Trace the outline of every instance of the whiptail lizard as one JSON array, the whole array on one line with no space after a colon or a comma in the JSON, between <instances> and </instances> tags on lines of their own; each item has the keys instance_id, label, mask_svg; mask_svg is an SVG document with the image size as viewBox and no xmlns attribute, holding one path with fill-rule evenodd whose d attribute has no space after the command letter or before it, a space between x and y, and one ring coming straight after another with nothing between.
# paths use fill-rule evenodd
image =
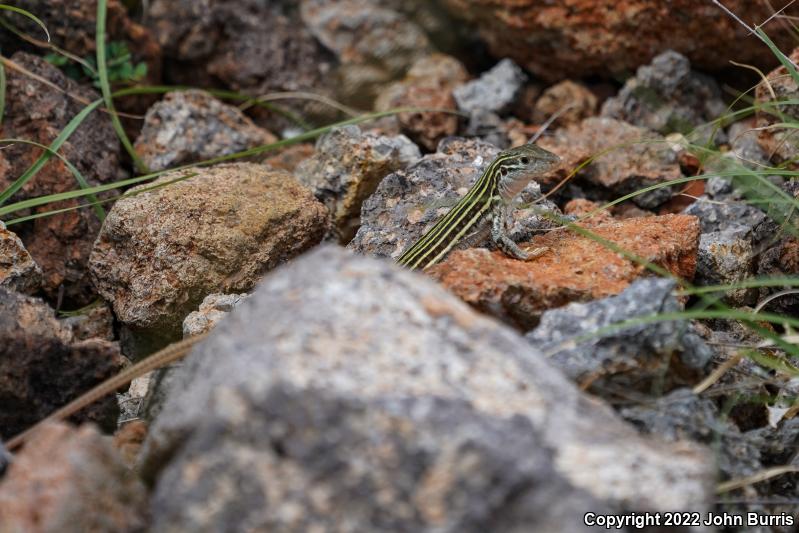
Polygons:
<instances>
[{"instance_id":1,"label":"whiptail lizard","mask_svg":"<svg viewBox=\"0 0 799 533\"><path fill-rule=\"evenodd\" d=\"M522 260L529 260L543 253L547 249L522 250L508 237L505 227L509 208L513 200L532 178L552 169L560 163L559 157L533 144L529 144L501 152L488 166L468 192L445 216L399 257L397 263L412 269L427 268L439 261L458 245L484 238L489 225L492 240L507 255ZM143 374L181 359L207 335L199 335L170 345L95 387L4 444L10 451L22 444L44 423L66 419L90 404Z\"/></svg>"},{"instance_id":2,"label":"whiptail lizard","mask_svg":"<svg viewBox=\"0 0 799 533\"><path fill-rule=\"evenodd\" d=\"M485 238L489 225L491 238L498 248L511 257L522 260L530 260L546 252L545 247L524 251L508 237L506 230L507 214L514 198L534 177L550 171L561 162L558 156L533 144L527 144L522 146L501 152L488 166L462 199L440 220L416 242L402 253L396 263L412 269L425 269L437 263L457 246L477 242Z\"/></svg>"}]
</instances>

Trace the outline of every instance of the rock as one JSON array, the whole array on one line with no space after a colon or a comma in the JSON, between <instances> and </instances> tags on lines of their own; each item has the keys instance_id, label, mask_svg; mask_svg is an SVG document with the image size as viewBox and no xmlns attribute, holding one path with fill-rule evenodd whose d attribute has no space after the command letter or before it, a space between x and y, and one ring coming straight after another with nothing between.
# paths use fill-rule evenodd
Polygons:
<instances>
[{"instance_id":1,"label":"rock","mask_svg":"<svg viewBox=\"0 0 799 533\"><path fill-rule=\"evenodd\" d=\"M266 152L260 162L273 168L279 170L284 170L292 173L298 165L315 153L314 145L310 143L302 143L289 146L277 152Z\"/></svg>"},{"instance_id":2,"label":"rock","mask_svg":"<svg viewBox=\"0 0 799 533\"><path fill-rule=\"evenodd\" d=\"M339 97L348 102L367 108L371 106L381 87L402 77L415 61L432 52L432 46L423 30L402 13L385 5L380 5L372 0L340 0L333 2L325 0L304 0L299 4L303 22L313 36L335 55L339 62L335 75L337 79L336 90Z\"/></svg>"},{"instance_id":3,"label":"rock","mask_svg":"<svg viewBox=\"0 0 799 533\"><path fill-rule=\"evenodd\" d=\"M397 108L411 108L452 110L452 113L437 111L404 112L397 115L403 132L415 142L430 151L435 150L440 140L456 133L458 126L458 117L455 113L456 104L451 91L468 78L466 70L457 59L441 54L433 54L415 62L402 81L390 85L378 96L374 106L377 111L386 111Z\"/></svg>"},{"instance_id":4,"label":"rock","mask_svg":"<svg viewBox=\"0 0 799 533\"><path fill-rule=\"evenodd\" d=\"M578 177L610 190L615 197L627 194L648 186L679 178L681 174L676 153L665 143L660 135L615 119L591 117L578 124L557 130L552 137L542 137L538 142L541 147L558 154L564 161L557 171L543 177L540 181L550 187L562 180L575 168L590 157L599 156L578 173ZM633 202L644 208L654 208L667 200L674 194L670 187L665 187L633 197Z\"/></svg>"},{"instance_id":5,"label":"rock","mask_svg":"<svg viewBox=\"0 0 799 533\"><path fill-rule=\"evenodd\" d=\"M527 262L515 260L498 251L490 252L479 248L453 252L441 263L429 268L426 272L461 299L483 312L499 318L523 330L529 330L537 324L542 312L574 302L587 301L617 294L645 272L644 267L626 259L592 239L563 229L537 236L520 247L548 247L550 251L532 261ZM665 215L594 225L590 220L580 224L594 234L647 261L657 265L686 280L693 279L700 226L696 218L683 215Z\"/></svg>"},{"instance_id":6,"label":"rock","mask_svg":"<svg viewBox=\"0 0 799 533\"><path fill-rule=\"evenodd\" d=\"M51 423L41 429L16 457L0 485L0 520L4 531L19 531L49 533L65 533L93 531L111 531L124 532L143 531L147 523L147 492L139 480L131 474L109 442L90 426L86 425L76 429L61 423Z\"/></svg>"},{"instance_id":7,"label":"rock","mask_svg":"<svg viewBox=\"0 0 799 533\"><path fill-rule=\"evenodd\" d=\"M496 147L480 141L452 138L441 142L438 152L424 156L419 162L409 167L386 176L379 184L374 194L363 203L361 214L361 226L348 247L358 253L379 256L398 257L404 249L420 237L464 195L483 170L498 154ZM517 238L529 237L534 229L548 227L533 209L515 212L510 234ZM520 194L521 202L533 202L540 194L540 188L532 181ZM543 209L553 209L546 204Z\"/></svg>"},{"instance_id":8,"label":"rock","mask_svg":"<svg viewBox=\"0 0 799 533\"><path fill-rule=\"evenodd\" d=\"M257 126L237 108L223 103L204 91L191 90L168 93L147 111L141 133L135 142L135 149L151 171L159 171L185 164L197 162L237 152L260 145L272 143L278 140L271 133Z\"/></svg>"},{"instance_id":9,"label":"rock","mask_svg":"<svg viewBox=\"0 0 799 533\"><path fill-rule=\"evenodd\" d=\"M789 235L780 239L761 253L758 258L757 267L757 277L792 277L799 273L799 238ZM764 309L771 312L794 315L799 307L799 295L789 293L771 300ZM796 289L792 286L760 288L758 300L762 300L780 291Z\"/></svg>"},{"instance_id":10,"label":"rock","mask_svg":"<svg viewBox=\"0 0 799 533\"><path fill-rule=\"evenodd\" d=\"M477 110L470 114L466 128L463 131L464 136L468 138L476 138L502 149L510 148L510 141L506 124L499 115L489 111L483 110Z\"/></svg>"},{"instance_id":11,"label":"rock","mask_svg":"<svg viewBox=\"0 0 799 533\"><path fill-rule=\"evenodd\" d=\"M118 320L133 330L151 331L167 338L178 337L184 317L197 307L205 296L214 292L246 292L254 286L262 274L319 242L326 228L326 209L287 173L254 164L239 163L192 170L193 178L173 182L187 172L170 173L160 177L153 184L174 183L124 198L116 203L106 219L91 256L91 272L98 291L112 304Z\"/></svg>"},{"instance_id":12,"label":"rock","mask_svg":"<svg viewBox=\"0 0 799 533\"><path fill-rule=\"evenodd\" d=\"M654 390L670 389L676 384L694 384L714 353L690 328L686 321L670 321L636 324L609 331L603 329L613 325L658 314L679 312L682 308L674 294L675 280L659 278L648 278L635 281L618 295L587 303L571 303L566 306L544 312L537 328L525 336L534 346L550 356L550 360L570 378L586 388L590 385L595 386L595 393L613 397L615 390L651 395ZM686 383L686 377L693 374L694 383ZM679 358L671 359L674 354L683 354ZM686 342L685 337L694 337Z\"/></svg>"},{"instance_id":13,"label":"rock","mask_svg":"<svg viewBox=\"0 0 799 533\"><path fill-rule=\"evenodd\" d=\"M760 132L756 128L756 121L752 119L749 119L733 123L728 129L728 134L730 146L730 150L723 155L732 158L735 163L749 169L758 170L770 164L768 156L758 142Z\"/></svg>"},{"instance_id":14,"label":"rock","mask_svg":"<svg viewBox=\"0 0 799 533\"><path fill-rule=\"evenodd\" d=\"M751 238L747 238L745 230L739 227L734 227L723 231L706 233L701 235L697 261L696 283L701 286L740 283L751 278L755 270L756 257L752 245ZM730 305L735 306L750 305L754 303L758 289L750 288L741 288L725 292L724 300Z\"/></svg>"},{"instance_id":15,"label":"rock","mask_svg":"<svg viewBox=\"0 0 799 533\"><path fill-rule=\"evenodd\" d=\"M233 528L281 530L348 529L355 531L515 531L580 529L581 512L557 503L574 502L578 510L602 503L599 508L635 510L703 509L711 494L712 468L700 448L642 439L606 407L580 393L533 348L511 330L472 311L423 277L371 259L350 256L339 248L327 247L306 255L273 274L190 355L145 443L141 472L154 487L152 528L159 531ZM548 470L551 464L549 481L536 483Z\"/></svg>"},{"instance_id":16,"label":"rock","mask_svg":"<svg viewBox=\"0 0 799 533\"><path fill-rule=\"evenodd\" d=\"M91 209L69 211L15 226L14 230L22 240L30 254L43 271L42 290L51 301L61 301L67 307L78 307L89 304L97 297L88 278L86 267L92 244L100 228L100 221ZM47 80L58 88L51 87L11 69L7 69L6 107L0 131L3 138L22 138L48 145L60 134L70 120L86 106L69 95L74 95L92 102L100 97L94 90L80 86L41 58L19 51L11 59L34 74ZM79 170L91 186L121 179L119 144L108 115L97 111L87 117L58 151ZM61 160L53 157L11 200L16 201L77 189L76 179ZM41 149L27 144L17 143L0 150L0 191L4 189L25 172L40 155ZM35 210L41 212L78 206L82 201L68 200L44 205Z\"/></svg>"},{"instance_id":17,"label":"rock","mask_svg":"<svg viewBox=\"0 0 799 533\"><path fill-rule=\"evenodd\" d=\"M596 114L597 104L597 97L583 84L569 80L565 80L546 89L535 102L533 113L533 121L541 125L557 113L561 113L553 123L553 127L561 127L578 123L582 120Z\"/></svg>"},{"instance_id":18,"label":"rock","mask_svg":"<svg viewBox=\"0 0 799 533\"><path fill-rule=\"evenodd\" d=\"M81 58L95 57L97 0L26 0L15 4L37 16L46 26L53 44ZM133 21L124 2L117 0L107 0L106 30L108 42L122 42L126 44L132 56L130 62L135 65L143 61L147 66L147 74L140 82L145 85L158 84L161 79L161 49L154 37L148 29ZM5 30L0 36L0 45L6 58L19 49L37 54L42 52L42 48L34 45ZM40 26L32 20L26 17L15 15L8 20L17 28L26 34L43 41L46 37Z\"/></svg>"},{"instance_id":19,"label":"rock","mask_svg":"<svg viewBox=\"0 0 799 533\"><path fill-rule=\"evenodd\" d=\"M479 79L470 81L454 88L453 95L460 110L470 114L480 111L487 111L499 114L509 110L515 102L527 80L527 76L514 62L508 59L503 59L492 68L481 75Z\"/></svg>"},{"instance_id":20,"label":"rock","mask_svg":"<svg viewBox=\"0 0 799 533\"><path fill-rule=\"evenodd\" d=\"M415 163L421 156L418 147L403 135L388 137L362 131L355 125L335 129L321 137L317 142L315 154L299 165L294 174L300 182L310 188L318 200L325 204L333 217L334 230L340 243L345 244L353 238L360 224L361 205L365 199L372 195L380 182L387 175Z\"/></svg>"},{"instance_id":21,"label":"rock","mask_svg":"<svg viewBox=\"0 0 799 533\"><path fill-rule=\"evenodd\" d=\"M186 318L183 323L183 337L185 338L209 332L216 324L234 308L248 298L249 294L210 294L204 298L197 311L191 312Z\"/></svg>"},{"instance_id":22,"label":"rock","mask_svg":"<svg viewBox=\"0 0 799 533\"><path fill-rule=\"evenodd\" d=\"M706 198L700 197L683 211L687 214L695 216L700 220L701 234L716 232L737 228L754 237L757 229L767 218L764 212L756 208L743 203L729 202L711 202Z\"/></svg>"},{"instance_id":23,"label":"rock","mask_svg":"<svg viewBox=\"0 0 799 533\"><path fill-rule=\"evenodd\" d=\"M0 287L22 293L29 294L36 292L40 286L42 274L41 269L32 258L17 235L6 228L5 224L0 220Z\"/></svg>"},{"instance_id":24,"label":"rock","mask_svg":"<svg viewBox=\"0 0 799 533\"><path fill-rule=\"evenodd\" d=\"M70 331L55 319L53 310L39 300L0 288L0 376L4 376L0 383L0 437L9 438L26 429L93 386L118 373L127 362L120 354L116 344L102 339L74 340ZM112 428L116 419L116 402L112 397L97 402L79 414L76 420L91 420Z\"/></svg>"},{"instance_id":25,"label":"rock","mask_svg":"<svg viewBox=\"0 0 799 533\"><path fill-rule=\"evenodd\" d=\"M264 2L260 0L207 0L199 4L193 0L155 0L150 2L147 14L148 25L163 48L163 54L170 67L169 72L175 84L210 87L222 85L233 90L258 97L271 92L311 90L318 93L329 94L332 80L330 74L335 61L301 21L298 2ZM290 123L273 112L261 119L268 122L271 131L279 131ZM314 110L315 106L298 105L295 109L303 113Z\"/></svg>"},{"instance_id":26,"label":"rock","mask_svg":"<svg viewBox=\"0 0 799 533\"><path fill-rule=\"evenodd\" d=\"M727 421L711 400L699 397L692 393L690 389L678 389L662 397L654 403L622 408L620 412L621 416L634 424L645 433L654 435L666 442L682 441L687 439L710 445L716 453L716 464L726 477L742 477L754 474L762 469L756 440L741 433L735 425Z\"/></svg>"},{"instance_id":27,"label":"rock","mask_svg":"<svg viewBox=\"0 0 799 533\"><path fill-rule=\"evenodd\" d=\"M795 128L778 126L787 121L793 121L799 118L799 112L793 104L778 104L782 100L795 100L799 95L799 87L784 67L779 67L767 74L766 80L760 83L755 91L756 121L759 144L769 159L775 163L789 162L789 168L796 166L792 163L799 155L799 142L796 138ZM799 59L799 47L790 54L790 58L795 64Z\"/></svg>"},{"instance_id":28,"label":"rock","mask_svg":"<svg viewBox=\"0 0 799 533\"><path fill-rule=\"evenodd\" d=\"M605 101L600 115L623 121L664 134L675 132L699 135L704 142L713 135L712 141L724 142L722 130L709 125L695 133L695 129L723 115L727 108L721 97L721 92L714 79L692 71L690 61L685 56L669 49L655 57L650 64L639 67L635 77L628 79L618 95Z\"/></svg>"},{"instance_id":29,"label":"rock","mask_svg":"<svg viewBox=\"0 0 799 533\"><path fill-rule=\"evenodd\" d=\"M80 313L70 313L67 317L60 320L63 326L69 329L74 339L79 340L84 340L94 338L98 338L113 341L116 337L114 333L114 318L111 308L105 303L100 301L95 305L90 306L89 308L80 310Z\"/></svg>"},{"instance_id":30,"label":"rock","mask_svg":"<svg viewBox=\"0 0 799 533\"><path fill-rule=\"evenodd\" d=\"M748 30L717 7L689 0L676 0L669 3L654 3L650 0L631 0L613 6L592 0L556 0L546 3L536 0L443 0L452 15L467 21L484 40L495 57L509 57L538 77L551 82L569 78L583 78L595 75L607 77L623 76L669 48L685 54L697 68L716 71L729 67L729 60L756 65L773 65L778 62L769 49L756 43ZM774 7L745 0L729 0L723 4L743 20L753 25L767 20L774 14ZM773 21L764 28L780 49L788 49L795 44L789 29ZM782 13L796 16L799 10L793 5Z\"/></svg>"}]
</instances>

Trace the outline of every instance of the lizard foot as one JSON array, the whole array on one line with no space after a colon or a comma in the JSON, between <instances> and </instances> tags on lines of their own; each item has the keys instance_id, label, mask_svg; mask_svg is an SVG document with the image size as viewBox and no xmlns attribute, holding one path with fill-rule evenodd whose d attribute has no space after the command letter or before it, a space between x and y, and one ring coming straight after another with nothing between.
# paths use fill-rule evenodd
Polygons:
<instances>
[{"instance_id":1,"label":"lizard foot","mask_svg":"<svg viewBox=\"0 0 799 533\"><path fill-rule=\"evenodd\" d=\"M551 250L551 248L546 246L540 247L529 247L523 249L527 256L524 260L529 261L533 260L543 255L547 252Z\"/></svg>"}]
</instances>

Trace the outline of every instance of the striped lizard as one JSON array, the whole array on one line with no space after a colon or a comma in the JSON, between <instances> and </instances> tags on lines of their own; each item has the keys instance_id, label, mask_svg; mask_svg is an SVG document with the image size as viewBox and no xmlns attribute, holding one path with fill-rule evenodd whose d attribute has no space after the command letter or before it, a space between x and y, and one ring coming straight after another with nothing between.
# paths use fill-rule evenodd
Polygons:
<instances>
[{"instance_id":1,"label":"striped lizard","mask_svg":"<svg viewBox=\"0 0 799 533\"><path fill-rule=\"evenodd\" d=\"M478 242L484 239L489 228L492 241L507 255L520 260L530 260L544 253L546 248L523 250L506 234L506 223L509 209L514 198L535 176L550 171L560 163L560 157L531 143L501 152L486 168L464 197L441 219L417 241L400 255L396 263L411 269L425 269L439 262L454 248Z\"/></svg>"},{"instance_id":2,"label":"striped lizard","mask_svg":"<svg viewBox=\"0 0 799 533\"><path fill-rule=\"evenodd\" d=\"M507 255L522 260L530 260L545 252L545 248L524 251L507 236L505 225L511 202L532 178L554 168L560 161L559 157L533 144L527 144L500 153L488 166L463 198L437 223L398 258L397 263L411 269L426 268L438 262L454 248L483 239L489 226L492 240ZM25 442L42 424L66 419L90 404L149 371L159 368L183 358L195 344L205 338L205 334L189 338L166 347L97 386L61 408L24 432L10 439L6 444L8 450L13 450Z\"/></svg>"}]
</instances>

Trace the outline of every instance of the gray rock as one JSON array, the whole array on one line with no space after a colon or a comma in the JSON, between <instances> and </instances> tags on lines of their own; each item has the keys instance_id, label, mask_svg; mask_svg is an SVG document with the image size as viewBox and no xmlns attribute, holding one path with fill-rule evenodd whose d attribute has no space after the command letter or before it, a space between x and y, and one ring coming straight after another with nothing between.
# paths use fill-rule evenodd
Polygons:
<instances>
[{"instance_id":1,"label":"gray rock","mask_svg":"<svg viewBox=\"0 0 799 533\"><path fill-rule=\"evenodd\" d=\"M41 283L42 273L41 269L30 255L17 235L6 229L4 223L0 220L0 287L26 294L36 293Z\"/></svg>"},{"instance_id":2,"label":"gray rock","mask_svg":"<svg viewBox=\"0 0 799 533\"><path fill-rule=\"evenodd\" d=\"M507 133L505 124L501 118L496 113L482 109L478 109L471 112L464 133L465 137L476 137L499 148L504 149L509 148L510 142Z\"/></svg>"},{"instance_id":3,"label":"gray rock","mask_svg":"<svg viewBox=\"0 0 799 533\"><path fill-rule=\"evenodd\" d=\"M695 283L700 286L738 283L750 278L754 274L756 266L756 258L753 247L751 235L747 227L742 225L733 224L720 231L707 232L701 235L697 257ZM729 304L735 306L748 305L753 303L757 295L757 289L751 288L740 288L725 293L724 300Z\"/></svg>"},{"instance_id":4,"label":"gray rock","mask_svg":"<svg viewBox=\"0 0 799 533\"><path fill-rule=\"evenodd\" d=\"M695 370L701 369L711 360L712 350L690 331L685 321L670 321L629 325L622 328L603 332L601 330L615 324L659 314L679 311L681 307L674 294L675 282L669 279L646 278L635 281L619 295L587 303L575 303L543 313L538 327L525 336L532 345L551 356L551 361L570 378L579 382L587 380L601 388L606 384L647 393L651 392L655 380L662 380L673 354L681 354L682 365Z\"/></svg>"},{"instance_id":5,"label":"gray rock","mask_svg":"<svg viewBox=\"0 0 799 533\"><path fill-rule=\"evenodd\" d=\"M651 434L668 442L675 442L687 439L710 445L716 453L716 463L726 477L741 477L753 474L762 468L757 440L740 432L737 426L725 420L712 400L702 398L692 393L691 389L678 389L659 399L653 404L622 408L620 412L621 416L634 424L647 434Z\"/></svg>"},{"instance_id":6,"label":"gray rock","mask_svg":"<svg viewBox=\"0 0 799 533\"><path fill-rule=\"evenodd\" d=\"M191 312L185 319L182 326L184 339L185 338L209 332L215 325L235 307L250 296L247 294L210 294L204 298L197 311Z\"/></svg>"},{"instance_id":7,"label":"gray rock","mask_svg":"<svg viewBox=\"0 0 799 533\"><path fill-rule=\"evenodd\" d=\"M693 133L704 140L714 133L712 126L695 132L695 128L721 116L727 110L720 91L714 80L706 76L692 71L689 60L675 51L669 50L655 57L650 64L639 67L635 77L629 78L617 96L606 100L602 107L601 116L616 118L664 134L679 132L684 134ZM719 130L714 138L714 142L724 142L723 130Z\"/></svg>"},{"instance_id":8,"label":"gray rock","mask_svg":"<svg viewBox=\"0 0 799 533\"><path fill-rule=\"evenodd\" d=\"M91 531L135 532L144 531L147 521L147 492L139 479L130 472L110 442L90 424L75 428L63 423L45 425L15 458L0 485L0 514L3 532L76 533Z\"/></svg>"},{"instance_id":9,"label":"gray rock","mask_svg":"<svg viewBox=\"0 0 799 533\"><path fill-rule=\"evenodd\" d=\"M191 90L167 93L162 100L150 107L146 113L143 127L135 145L136 150L150 170L158 171L184 164L192 163L229 154L276 141L276 137L269 132L257 126L237 108L223 103L204 91Z\"/></svg>"},{"instance_id":10,"label":"gray rock","mask_svg":"<svg viewBox=\"0 0 799 533\"><path fill-rule=\"evenodd\" d=\"M353 238L360 224L361 205L375 190L382 179L392 172L402 169L419 160L421 156L419 148L403 135L385 136L369 133L362 133L359 127L353 125L336 129L321 137L316 144L316 152L297 167L294 173L298 180L312 190L317 199L325 204L333 217L334 228L338 241L345 244Z\"/></svg>"},{"instance_id":11,"label":"gray rock","mask_svg":"<svg viewBox=\"0 0 799 533\"><path fill-rule=\"evenodd\" d=\"M732 158L737 163L749 169L757 170L771 165L768 156L758 142L758 130L754 121L746 120L734 123L728 129L728 133L730 149L725 155Z\"/></svg>"},{"instance_id":12,"label":"gray rock","mask_svg":"<svg viewBox=\"0 0 799 533\"><path fill-rule=\"evenodd\" d=\"M733 226L737 226L745 230L744 233L748 233L753 237L755 228L761 224L766 218L766 214L762 211L746 204L729 201L725 202L708 201L706 197L700 197L682 212L698 217L700 221L701 234L723 231Z\"/></svg>"},{"instance_id":13,"label":"gray rock","mask_svg":"<svg viewBox=\"0 0 799 533\"><path fill-rule=\"evenodd\" d=\"M378 256L396 257L426 231L462 197L484 169L500 151L494 146L479 140L448 138L441 142L437 153L425 155L418 163L385 177L373 194L364 202L361 213L361 226L348 247L359 253ZM534 228L549 227L551 223L531 209L521 213L515 213L510 233L521 236L530 233ZM519 195L521 201L529 203L540 196L540 187L532 181ZM542 209L553 209L551 204L543 204ZM475 242L474 247L486 243Z\"/></svg>"},{"instance_id":14,"label":"gray rock","mask_svg":"<svg viewBox=\"0 0 799 533\"><path fill-rule=\"evenodd\" d=\"M584 490L610 508L634 510L703 509L710 494L711 473L705 452L693 447L665 445L639 436L606 407L583 395L513 330L480 315L424 277L372 259L353 256L339 248L325 247L306 255L269 276L250 299L235 309L188 358L143 450L142 474L154 485L153 528L162 531L225 527L282 530L411 531L481 531L486 523L498 531L528 531L557 518L575 525L552 500L565 494L581 509L586 505ZM552 449L553 483L534 484L546 467L533 458L542 458L540 447ZM520 481L515 492L506 490L514 476Z\"/></svg>"},{"instance_id":15,"label":"gray rock","mask_svg":"<svg viewBox=\"0 0 799 533\"><path fill-rule=\"evenodd\" d=\"M114 343L101 339L76 340L69 329L57 320L53 309L40 300L0 288L0 391L0 438L10 438L49 415L59 407L94 386L118 373L129 362L119 354L119 347ZM113 398L104 398L76 415L78 421L91 420L107 428L113 428L116 418L116 405Z\"/></svg>"},{"instance_id":16,"label":"gray rock","mask_svg":"<svg viewBox=\"0 0 799 533\"><path fill-rule=\"evenodd\" d=\"M509 59L503 59L491 69L481 75L479 79L468 82L457 87L453 91L453 95L460 110L470 113L480 110L488 111L500 114L508 110L520 94L527 79L526 75L519 66Z\"/></svg>"},{"instance_id":17,"label":"gray rock","mask_svg":"<svg viewBox=\"0 0 799 533\"><path fill-rule=\"evenodd\" d=\"M184 173L167 173L154 182L169 185L129 196L116 202L108 215L92 252L90 267L96 288L113 306L116 318L133 331L169 340L180 337L182 320L198 306L206 295L216 292L245 292L251 289L265 272L320 242L327 226L327 210L288 173L260 165L240 163L191 170L194 177L176 182Z\"/></svg>"}]
</instances>

